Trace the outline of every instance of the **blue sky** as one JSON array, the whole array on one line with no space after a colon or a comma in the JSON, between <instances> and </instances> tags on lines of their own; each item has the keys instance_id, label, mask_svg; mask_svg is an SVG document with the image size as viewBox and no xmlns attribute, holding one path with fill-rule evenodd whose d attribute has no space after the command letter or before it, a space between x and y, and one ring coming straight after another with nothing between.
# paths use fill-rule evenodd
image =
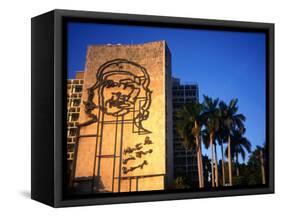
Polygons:
<instances>
[{"instance_id":1,"label":"blue sky","mask_svg":"<svg viewBox=\"0 0 281 217\"><path fill-rule=\"evenodd\" d=\"M239 112L244 114L247 119L245 123L247 128L246 137L251 141L253 149L257 145L261 146L265 140L265 112L266 100L265 96L266 56L265 50L266 46L265 37L265 33L257 33L207 30L153 27L137 26L84 23L68 23L68 52L67 56L68 66L68 78L74 78L75 72L84 69L87 46L93 44L115 44L119 43L124 44L135 44L161 40L166 40L172 55L172 73L174 77L180 78L183 83L194 82L198 83L199 87L200 102L203 94L216 98L217 97L228 103L233 98L238 98Z\"/></svg>"}]
</instances>

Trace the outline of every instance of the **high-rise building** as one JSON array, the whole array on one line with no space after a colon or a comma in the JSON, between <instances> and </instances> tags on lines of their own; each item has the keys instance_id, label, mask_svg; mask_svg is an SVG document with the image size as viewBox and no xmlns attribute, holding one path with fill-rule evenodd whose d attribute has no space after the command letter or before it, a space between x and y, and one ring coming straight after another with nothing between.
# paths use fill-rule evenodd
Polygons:
<instances>
[{"instance_id":1,"label":"high-rise building","mask_svg":"<svg viewBox=\"0 0 281 217\"><path fill-rule=\"evenodd\" d=\"M72 167L74 156L74 149L76 142L76 138L77 126L79 117L81 100L84 80L83 79L84 73L82 72L77 72L76 75L77 76L73 79L68 79L67 84L67 155L68 171L68 175L70 175Z\"/></svg>"},{"instance_id":2,"label":"high-rise building","mask_svg":"<svg viewBox=\"0 0 281 217\"><path fill-rule=\"evenodd\" d=\"M183 142L181 138L178 134L176 130L177 119L176 114L185 104L192 102L199 102L199 90L197 84L181 84L180 79L176 78L172 78L172 84L173 106L173 122L174 128L173 132L174 154L174 177L187 177L190 181L194 183L198 181L198 177L197 160L196 151L190 150L185 149Z\"/></svg>"}]
</instances>

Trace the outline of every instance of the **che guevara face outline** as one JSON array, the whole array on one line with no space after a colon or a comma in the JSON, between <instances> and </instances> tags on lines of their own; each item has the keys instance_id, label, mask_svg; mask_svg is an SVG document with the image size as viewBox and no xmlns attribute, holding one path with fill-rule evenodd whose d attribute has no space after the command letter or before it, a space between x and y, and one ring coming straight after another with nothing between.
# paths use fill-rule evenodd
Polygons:
<instances>
[{"instance_id":1,"label":"che guevara face outline","mask_svg":"<svg viewBox=\"0 0 281 217\"><path fill-rule=\"evenodd\" d=\"M96 76L96 83L88 89L88 97L87 101L84 101L85 108L85 112L93 121L98 119L93 111L98 108L102 110L105 114L115 116L113 117L124 116L130 112L136 106L140 107L137 114L133 120L136 127L146 134L151 132L143 128L142 121L148 119L149 115L149 108L151 104L151 96L152 92L149 88L150 78L145 68L136 63L122 59L114 59L116 60L109 61L103 64L99 69ZM98 105L94 101L94 97L98 97ZM142 104L137 104L140 99L142 100Z\"/></svg>"}]
</instances>

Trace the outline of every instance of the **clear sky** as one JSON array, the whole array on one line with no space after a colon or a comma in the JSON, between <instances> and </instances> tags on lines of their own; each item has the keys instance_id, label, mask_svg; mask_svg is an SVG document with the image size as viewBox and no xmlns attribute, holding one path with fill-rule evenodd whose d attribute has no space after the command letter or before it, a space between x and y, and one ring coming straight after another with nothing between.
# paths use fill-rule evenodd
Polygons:
<instances>
[{"instance_id":1,"label":"clear sky","mask_svg":"<svg viewBox=\"0 0 281 217\"><path fill-rule=\"evenodd\" d=\"M244 114L247 119L245 123L247 131L246 136L252 144L252 150L257 145L261 146L265 140L265 108L266 104L265 91L266 62L265 43L265 33L255 33L224 31L204 30L173 28L154 27L119 25L115 24L111 25L107 24L68 23L68 55L67 59L68 63L68 77L73 79L76 71L84 70L87 45L96 44L135 44L161 40L166 40L172 55L172 76L180 78L183 83L194 82L198 83L199 87L200 103L204 94L215 98L217 97L228 103L233 98L238 98L239 112Z\"/></svg>"}]
</instances>

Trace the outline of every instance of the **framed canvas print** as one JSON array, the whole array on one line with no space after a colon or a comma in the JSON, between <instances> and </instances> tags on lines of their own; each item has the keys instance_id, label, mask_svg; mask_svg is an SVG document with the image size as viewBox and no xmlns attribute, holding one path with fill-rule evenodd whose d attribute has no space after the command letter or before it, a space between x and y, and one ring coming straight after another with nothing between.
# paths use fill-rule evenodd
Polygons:
<instances>
[{"instance_id":1,"label":"framed canvas print","mask_svg":"<svg viewBox=\"0 0 281 217\"><path fill-rule=\"evenodd\" d=\"M32 188L31 195L33 199L55 207L164 200L274 193L274 24L135 15L62 10L55 10L45 14L32 18Z\"/></svg>"}]
</instances>

